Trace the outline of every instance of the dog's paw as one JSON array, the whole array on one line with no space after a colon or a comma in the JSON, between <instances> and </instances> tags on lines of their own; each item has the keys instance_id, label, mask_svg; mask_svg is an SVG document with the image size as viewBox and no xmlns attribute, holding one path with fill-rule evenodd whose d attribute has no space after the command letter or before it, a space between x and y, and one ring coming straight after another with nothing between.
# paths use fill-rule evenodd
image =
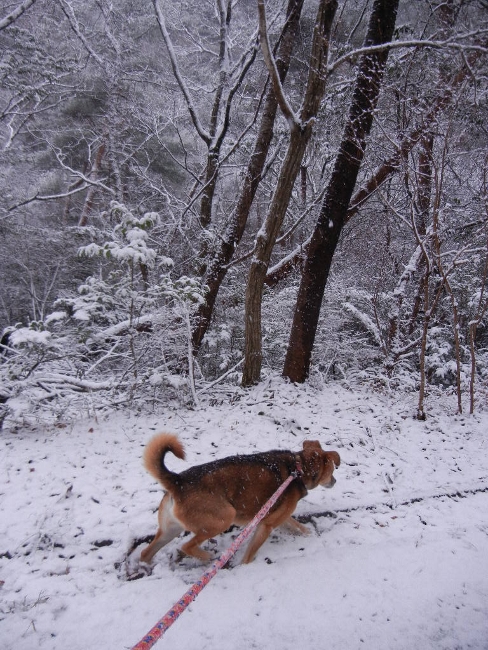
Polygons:
<instances>
[{"instance_id":1,"label":"dog's paw","mask_svg":"<svg viewBox=\"0 0 488 650\"><path fill-rule=\"evenodd\" d=\"M137 580L151 575L152 573L152 567L145 563L140 563L136 568L127 571L127 575L126 580L129 581Z\"/></svg>"},{"instance_id":2,"label":"dog's paw","mask_svg":"<svg viewBox=\"0 0 488 650\"><path fill-rule=\"evenodd\" d=\"M115 565L120 579L130 581L139 579L151 575L153 566L141 560L141 555L139 546L147 540L143 540L135 540L126 553L122 561L116 563Z\"/></svg>"},{"instance_id":3,"label":"dog's paw","mask_svg":"<svg viewBox=\"0 0 488 650\"><path fill-rule=\"evenodd\" d=\"M304 536L310 536L313 534L313 530L306 526L303 526L303 524L298 532Z\"/></svg>"},{"instance_id":4,"label":"dog's paw","mask_svg":"<svg viewBox=\"0 0 488 650\"><path fill-rule=\"evenodd\" d=\"M118 572L119 579L127 581L133 581L148 576L152 574L152 566L146 563L140 562L138 558L133 555L126 558L121 562L115 563L115 568Z\"/></svg>"},{"instance_id":5,"label":"dog's paw","mask_svg":"<svg viewBox=\"0 0 488 650\"><path fill-rule=\"evenodd\" d=\"M310 536L313 531L308 527L299 522L295 518L291 517L285 522L284 526L288 531L294 534L298 534L306 536Z\"/></svg>"}]
</instances>

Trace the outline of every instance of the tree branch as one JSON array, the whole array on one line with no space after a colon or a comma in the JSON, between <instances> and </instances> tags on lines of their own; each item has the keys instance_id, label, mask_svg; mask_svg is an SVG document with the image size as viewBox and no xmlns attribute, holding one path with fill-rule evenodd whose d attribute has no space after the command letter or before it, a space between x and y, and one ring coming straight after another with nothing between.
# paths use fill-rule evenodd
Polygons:
<instances>
[{"instance_id":1,"label":"tree branch","mask_svg":"<svg viewBox=\"0 0 488 650\"><path fill-rule=\"evenodd\" d=\"M80 28L78 21L71 5L67 0L59 0L59 4L69 23L72 29L87 51L105 72L107 71L107 63L97 54L83 34Z\"/></svg>"},{"instance_id":2,"label":"tree branch","mask_svg":"<svg viewBox=\"0 0 488 650\"><path fill-rule=\"evenodd\" d=\"M24 200L8 208L8 212L11 212L30 203L37 201L47 201L60 199L68 197L83 191L87 188L88 184L83 184L83 185L67 192L54 195L41 195L37 194L30 198Z\"/></svg>"},{"instance_id":3,"label":"tree branch","mask_svg":"<svg viewBox=\"0 0 488 650\"><path fill-rule=\"evenodd\" d=\"M291 126L300 127L300 121L286 98L280 79L279 73L271 49L268 36L264 0L257 0L259 23L259 28L260 42L265 63L271 78L278 104L285 118Z\"/></svg>"},{"instance_id":4,"label":"tree branch","mask_svg":"<svg viewBox=\"0 0 488 650\"><path fill-rule=\"evenodd\" d=\"M24 13L28 9L34 4L36 0L26 0L4 18L0 20L0 31L4 29L10 25Z\"/></svg>"},{"instance_id":5,"label":"tree branch","mask_svg":"<svg viewBox=\"0 0 488 650\"><path fill-rule=\"evenodd\" d=\"M202 125L190 94L179 68L174 48L170 37L166 27L165 17L160 7L158 0L153 0L153 3L161 33L167 48L174 76L178 84L186 102L192 121L199 136L209 146L211 142L211 135Z\"/></svg>"},{"instance_id":6,"label":"tree branch","mask_svg":"<svg viewBox=\"0 0 488 650\"><path fill-rule=\"evenodd\" d=\"M378 53L388 50L392 50L412 48L449 49L464 52L476 52L480 54L488 54L488 46L477 43L466 43L458 42L464 39L473 38L482 36L488 38L488 30L477 30L477 31L459 35L455 39L447 39L443 41L425 40L418 40L392 41L383 44L358 48L340 57L328 66L328 75L333 72L344 63L356 58L361 55Z\"/></svg>"}]
</instances>

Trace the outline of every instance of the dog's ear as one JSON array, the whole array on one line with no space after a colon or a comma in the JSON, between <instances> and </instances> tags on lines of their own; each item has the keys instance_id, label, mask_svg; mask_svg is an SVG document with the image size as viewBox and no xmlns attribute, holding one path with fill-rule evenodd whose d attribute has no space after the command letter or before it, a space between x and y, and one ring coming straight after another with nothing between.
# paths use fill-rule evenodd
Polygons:
<instances>
[{"instance_id":1,"label":"dog's ear","mask_svg":"<svg viewBox=\"0 0 488 650\"><path fill-rule=\"evenodd\" d=\"M334 451L330 452L326 452L326 456L332 460L336 468L340 466L341 458L340 460L340 456L337 451Z\"/></svg>"},{"instance_id":2,"label":"dog's ear","mask_svg":"<svg viewBox=\"0 0 488 650\"><path fill-rule=\"evenodd\" d=\"M303 442L303 448L304 452L312 453L313 452L321 452L323 451L321 446L319 442L317 441L309 441L307 440Z\"/></svg>"}]
</instances>

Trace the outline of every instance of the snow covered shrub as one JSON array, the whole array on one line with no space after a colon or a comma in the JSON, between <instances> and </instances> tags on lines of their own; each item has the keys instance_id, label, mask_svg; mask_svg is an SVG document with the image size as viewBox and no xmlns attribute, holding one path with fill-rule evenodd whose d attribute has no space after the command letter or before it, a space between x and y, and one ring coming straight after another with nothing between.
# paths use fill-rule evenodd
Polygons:
<instances>
[{"instance_id":1,"label":"snow covered shrub","mask_svg":"<svg viewBox=\"0 0 488 650\"><path fill-rule=\"evenodd\" d=\"M27 410L26 399L33 408L48 399L60 398L65 405L68 398L89 394L92 402L98 394L106 401L119 403L135 399L161 399L165 394L172 395L193 384L191 354L189 354L190 314L192 307L203 298L199 283L191 277L172 278L173 261L150 245L149 235L158 221L158 215L150 212L138 218L126 206L114 202L105 217L107 222L115 223L109 237L101 243L92 243L79 249L80 255L98 259L98 270L83 281L76 293L63 296L54 303L56 311L41 322L14 329L10 334L9 348L2 358L0 381L1 393L10 396L5 401L12 406L12 397L22 392L26 398L21 410Z\"/></svg>"},{"instance_id":2,"label":"snow covered shrub","mask_svg":"<svg viewBox=\"0 0 488 650\"><path fill-rule=\"evenodd\" d=\"M241 349L236 346L234 329L230 323L219 323L206 334L202 347L200 357L205 366L205 371L211 377L217 377L235 365L242 353Z\"/></svg>"},{"instance_id":3,"label":"snow covered shrub","mask_svg":"<svg viewBox=\"0 0 488 650\"><path fill-rule=\"evenodd\" d=\"M66 369L70 362L68 357L63 349L63 340L53 335L52 329L65 314L54 313L43 321L33 321L26 326L19 324L8 328L3 332L0 359L0 425L8 414L15 413L19 415L29 411L32 405L50 400L58 395L51 389L52 369L55 367L59 373L61 365Z\"/></svg>"},{"instance_id":4,"label":"snow covered shrub","mask_svg":"<svg viewBox=\"0 0 488 650\"><path fill-rule=\"evenodd\" d=\"M59 350L51 333L47 328L47 322L35 321L26 326L18 324L4 332L6 343L2 352L2 377L5 382L14 382L30 376L34 371L45 363L59 355Z\"/></svg>"},{"instance_id":5,"label":"snow covered shrub","mask_svg":"<svg viewBox=\"0 0 488 650\"><path fill-rule=\"evenodd\" d=\"M125 206L113 201L109 216L116 224L112 233L112 239L101 244L94 243L80 249L80 255L101 257L100 277L91 277L79 288L78 296L61 302L71 311L72 320L79 322L79 329L91 356L104 357L103 365L120 376L121 383L132 382L134 391L136 385L147 382L152 386L181 386L186 373L182 371L188 356L188 319L191 305L202 299L198 281L186 276L172 280L173 260L149 245L150 230L158 223L158 215L150 212L138 218Z\"/></svg>"},{"instance_id":6,"label":"snow covered shrub","mask_svg":"<svg viewBox=\"0 0 488 650\"><path fill-rule=\"evenodd\" d=\"M447 324L443 326L438 325L430 327L426 355L426 369L430 383L434 385L441 385L445 387L455 385L456 379L456 363L453 343L452 338L452 328ZM466 374L464 371L461 378L466 380Z\"/></svg>"}]
</instances>

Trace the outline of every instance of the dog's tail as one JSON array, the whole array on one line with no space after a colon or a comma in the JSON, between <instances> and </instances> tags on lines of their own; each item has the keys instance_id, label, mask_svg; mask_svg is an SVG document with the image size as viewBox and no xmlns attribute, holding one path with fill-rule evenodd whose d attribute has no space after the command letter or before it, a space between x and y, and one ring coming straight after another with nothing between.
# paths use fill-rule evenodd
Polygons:
<instances>
[{"instance_id":1,"label":"dog's tail","mask_svg":"<svg viewBox=\"0 0 488 650\"><path fill-rule=\"evenodd\" d=\"M185 459L185 453L182 445L178 438L174 435L165 433L161 433L153 438L148 444L145 449L143 458L145 467L153 477L160 481L168 491L175 487L178 481L178 475L167 468L164 462L166 453L169 451L174 454L178 459Z\"/></svg>"}]
</instances>

